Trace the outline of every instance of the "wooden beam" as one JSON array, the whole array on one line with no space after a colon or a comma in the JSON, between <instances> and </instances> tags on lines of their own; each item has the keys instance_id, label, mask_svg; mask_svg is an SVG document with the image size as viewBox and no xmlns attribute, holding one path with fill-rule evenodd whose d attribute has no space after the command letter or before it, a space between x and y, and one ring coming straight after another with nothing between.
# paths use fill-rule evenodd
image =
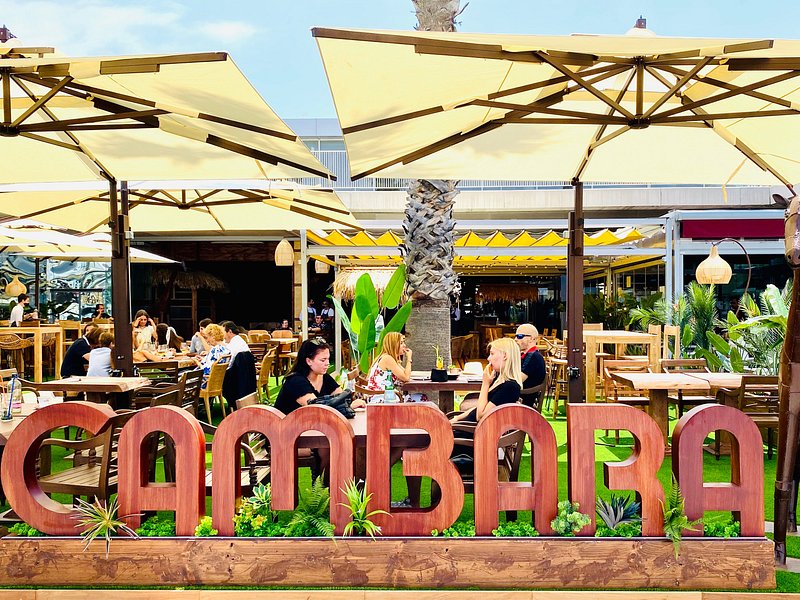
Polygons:
<instances>
[{"instance_id":1,"label":"wooden beam","mask_svg":"<svg viewBox=\"0 0 800 600\"><path fill-rule=\"evenodd\" d=\"M82 152L80 145L72 144L55 139L30 133L24 133L20 133L20 137L31 139L36 141L53 145L78 152Z\"/></svg>"},{"instance_id":2,"label":"wooden beam","mask_svg":"<svg viewBox=\"0 0 800 600\"><path fill-rule=\"evenodd\" d=\"M549 114L580 119L594 120L599 119L609 119L620 124L624 124L628 121L622 117L616 117L587 112L560 109L542 106L533 106L504 102L480 100L474 100L469 104L491 108L497 108L526 113L538 113Z\"/></svg>"},{"instance_id":3,"label":"wooden beam","mask_svg":"<svg viewBox=\"0 0 800 600\"><path fill-rule=\"evenodd\" d=\"M312 175L318 176L322 178L335 180L336 177L328 173L278 156L225 139L215 135L209 135L206 140L208 144L265 162L276 165L281 164L296 168Z\"/></svg>"},{"instance_id":4,"label":"wooden beam","mask_svg":"<svg viewBox=\"0 0 800 600\"><path fill-rule=\"evenodd\" d=\"M24 124L20 126L20 131L61 131L70 129L74 125L91 124L130 119L139 121L143 124L153 127L158 127L158 120L150 118L159 115L163 115L167 111L157 110L117 112L110 114L100 115L71 119L65 119L52 123L36 123ZM112 124L116 127L120 124Z\"/></svg>"},{"instance_id":5,"label":"wooden beam","mask_svg":"<svg viewBox=\"0 0 800 600\"><path fill-rule=\"evenodd\" d=\"M603 102L628 118L632 120L635 116L618 103L596 88L589 82L576 73L551 58L544 53L540 53L541 58L554 68L577 83L581 87Z\"/></svg>"},{"instance_id":6,"label":"wooden beam","mask_svg":"<svg viewBox=\"0 0 800 600\"><path fill-rule=\"evenodd\" d=\"M744 95L762 100L788 108L792 106L792 102L788 100L756 90L741 91ZM698 75L693 75L692 79L699 82L728 90L737 90L741 89L740 87L725 81L708 76L699 77ZM678 76L683 76L687 71L673 67L662 65L657 68L663 70ZM658 71L654 69L651 73L655 76L659 76Z\"/></svg>"},{"instance_id":7,"label":"wooden beam","mask_svg":"<svg viewBox=\"0 0 800 600\"><path fill-rule=\"evenodd\" d=\"M642 59L637 58L635 66L636 78L636 113L637 118L641 118L644 110L643 106L644 102L644 63Z\"/></svg>"},{"instance_id":8,"label":"wooden beam","mask_svg":"<svg viewBox=\"0 0 800 600\"><path fill-rule=\"evenodd\" d=\"M99 75L107 75L127 73L148 73L157 72L162 65L183 64L224 61L228 59L228 54L223 52L213 52L209 53L199 53L153 56L148 56L103 60L99 62ZM38 70L42 77L62 77L67 76L73 64L81 64L80 60L73 63L69 62L41 65Z\"/></svg>"},{"instance_id":9,"label":"wooden beam","mask_svg":"<svg viewBox=\"0 0 800 600\"><path fill-rule=\"evenodd\" d=\"M21 115L16 118L12 124L12 126L17 126L24 122L25 120L51 99L65 86L73 79L70 77L64 77L57 85L52 87L43 95L26 109Z\"/></svg>"},{"instance_id":10,"label":"wooden beam","mask_svg":"<svg viewBox=\"0 0 800 600\"><path fill-rule=\"evenodd\" d=\"M708 65L709 59L701 61L691 69L678 78L674 84L669 87L668 91L661 96L656 102L652 104L648 110L644 113L643 118L650 118L661 106L678 93L681 88L687 83L703 68ZM650 74L655 76L651 67L645 67Z\"/></svg>"},{"instance_id":11,"label":"wooden beam","mask_svg":"<svg viewBox=\"0 0 800 600\"><path fill-rule=\"evenodd\" d=\"M789 71L800 70L800 58L792 57L782 57L780 58L734 58L727 61L726 65L729 71L768 71L772 70Z\"/></svg>"},{"instance_id":12,"label":"wooden beam","mask_svg":"<svg viewBox=\"0 0 800 600\"><path fill-rule=\"evenodd\" d=\"M785 109L781 110L761 111L740 111L725 113L715 113L699 114L676 116L665 118L654 117L651 121L652 125L661 124L673 124L682 122L701 121L708 121L732 119L745 119L763 117L792 116L800 114L800 109Z\"/></svg>"},{"instance_id":13,"label":"wooden beam","mask_svg":"<svg viewBox=\"0 0 800 600\"><path fill-rule=\"evenodd\" d=\"M12 120L11 104L10 75L9 71L0 72L0 78L2 78L3 109L3 125L7 126L11 124Z\"/></svg>"},{"instance_id":14,"label":"wooden beam","mask_svg":"<svg viewBox=\"0 0 800 600\"><path fill-rule=\"evenodd\" d=\"M755 82L745 86L740 86L728 91L696 101L688 102L679 107L674 108L663 112L654 114L652 118L662 118L667 117L687 111L743 94L747 91L751 91L800 76L800 71L790 71L779 75Z\"/></svg>"}]
</instances>

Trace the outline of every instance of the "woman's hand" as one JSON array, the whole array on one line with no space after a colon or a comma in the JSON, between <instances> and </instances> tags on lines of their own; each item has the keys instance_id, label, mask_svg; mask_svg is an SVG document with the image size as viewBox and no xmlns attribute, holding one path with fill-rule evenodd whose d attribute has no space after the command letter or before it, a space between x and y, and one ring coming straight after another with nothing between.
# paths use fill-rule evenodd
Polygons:
<instances>
[{"instance_id":1,"label":"woman's hand","mask_svg":"<svg viewBox=\"0 0 800 600\"><path fill-rule=\"evenodd\" d=\"M352 400L350 407L354 409L362 408L366 408L366 403L363 399L359 398L357 398Z\"/></svg>"},{"instance_id":2,"label":"woman's hand","mask_svg":"<svg viewBox=\"0 0 800 600\"><path fill-rule=\"evenodd\" d=\"M490 365L487 365L483 372L482 382L489 385L492 383L495 374L494 371Z\"/></svg>"},{"instance_id":3,"label":"woman's hand","mask_svg":"<svg viewBox=\"0 0 800 600\"><path fill-rule=\"evenodd\" d=\"M407 348L404 354L405 355L407 364L410 364L412 360L413 352L410 348Z\"/></svg>"}]
</instances>

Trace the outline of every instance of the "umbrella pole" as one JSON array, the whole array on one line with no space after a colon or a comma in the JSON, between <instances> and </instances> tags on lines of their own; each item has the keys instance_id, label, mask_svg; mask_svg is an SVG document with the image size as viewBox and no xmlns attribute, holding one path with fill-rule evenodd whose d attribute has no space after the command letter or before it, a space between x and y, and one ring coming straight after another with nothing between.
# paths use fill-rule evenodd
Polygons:
<instances>
[{"instance_id":1,"label":"umbrella pole","mask_svg":"<svg viewBox=\"0 0 800 600\"><path fill-rule=\"evenodd\" d=\"M34 292L36 307L39 312L39 319L43 318L40 308L41 299L40 294L41 259L42 258L36 258L34 261L35 266L34 283Z\"/></svg>"},{"instance_id":2,"label":"umbrella pole","mask_svg":"<svg viewBox=\"0 0 800 600\"><path fill-rule=\"evenodd\" d=\"M301 275L301 301L302 305L301 309L302 321L302 340L308 340L308 329L309 325L308 320L308 276L307 253L307 234L306 230L301 230L300 235L301 255L300 259Z\"/></svg>"},{"instance_id":3,"label":"umbrella pole","mask_svg":"<svg viewBox=\"0 0 800 600\"><path fill-rule=\"evenodd\" d=\"M574 189L574 210L569 213L569 239L567 265L567 320L568 342L567 354L569 383L568 388L568 398L571 403L583 402L584 387L583 364L583 272L584 240L583 185L577 178L571 182Z\"/></svg>"},{"instance_id":4,"label":"umbrella pole","mask_svg":"<svg viewBox=\"0 0 800 600\"><path fill-rule=\"evenodd\" d=\"M128 237L129 230L128 213L128 191L127 182L121 182L121 194L118 200L116 181L110 181L110 209L112 236L112 300L115 319L115 367L122 370L125 376L133 376L133 366L132 355L133 351L132 330L130 326L131 315L130 286L130 243Z\"/></svg>"}]
</instances>

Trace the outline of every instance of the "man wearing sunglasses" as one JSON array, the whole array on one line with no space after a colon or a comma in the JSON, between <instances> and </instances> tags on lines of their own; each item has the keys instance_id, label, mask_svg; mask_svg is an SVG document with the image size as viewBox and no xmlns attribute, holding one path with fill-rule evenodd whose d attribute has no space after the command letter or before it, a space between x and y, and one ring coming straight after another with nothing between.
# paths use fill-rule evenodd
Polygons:
<instances>
[{"instance_id":1,"label":"man wearing sunglasses","mask_svg":"<svg viewBox=\"0 0 800 600\"><path fill-rule=\"evenodd\" d=\"M522 324L517 328L515 340L521 351L521 366L523 385L523 390L540 385L545 380L545 362L543 357L537 347L537 343L539 334L537 329L531 324Z\"/></svg>"}]
</instances>

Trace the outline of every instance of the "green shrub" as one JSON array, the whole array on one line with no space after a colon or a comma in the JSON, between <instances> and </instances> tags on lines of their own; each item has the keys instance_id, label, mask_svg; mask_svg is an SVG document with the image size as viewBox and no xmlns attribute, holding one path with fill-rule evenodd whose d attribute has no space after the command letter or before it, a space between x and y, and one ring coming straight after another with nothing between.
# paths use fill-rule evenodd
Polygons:
<instances>
[{"instance_id":1,"label":"green shrub","mask_svg":"<svg viewBox=\"0 0 800 600\"><path fill-rule=\"evenodd\" d=\"M595 537L618 537L625 538L640 537L642 534L641 522L628 522L619 524L613 529L610 528L603 524L597 526Z\"/></svg>"},{"instance_id":2,"label":"green shrub","mask_svg":"<svg viewBox=\"0 0 800 600\"><path fill-rule=\"evenodd\" d=\"M372 498L372 494L368 494L366 490L366 485L359 487L352 478L347 483L343 490L349 503L342 505L348 508L351 514L351 521L346 524L343 532L344 536L355 535L363 535L368 534L373 540L376 534L381 535L381 528L372 521L371 517L377 514L390 514L382 510L368 511L368 505Z\"/></svg>"},{"instance_id":3,"label":"green shrub","mask_svg":"<svg viewBox=\"0 0 800 600\"><path fill-rule=\"evenodd\" d=\"M704 523L704 536L709 537L719 537L723 538L740 537L741 533L740 528L740 522L734 521L731 517L728 521Z\"/></svg>"},{"instance_id":4,"label":"green shrub","mask_svg":"<svg viewBox=\"0 0 800 600\"><path fill-rule=\"evenodd\" d=\"M143 522L140 527L136 529L136 534L143 537L174 537L176 534L176 523L174 519L166 517L161 517L156 515Z\"/></svg>"},{"instance_id":5,"label":"green shrub","mask_svg":"<svg viewBox=\"0 0 800 600\"><path fill-rule=\"evenodd\" d=\"M539 533L531 523L520 521L509 521L500 524L496 529L492 530L492 534L497 537L535 537L539 536Z\"/></svg>"},{"instance_id":6,"label":"green shrub","mask_svg":"<svg viewBox=\"0 0 800 600\"><path fill-rule=\"evenodd\" d=\"M212 527L212 519L208 516L204 516L200 521L194 532L195 537L210 537L217 536L219 532Z\"/></svg>"},{"instance_id":7,"label":"green shrub","mask_svg":"<svg viewBox=\"0 0 800 600\"><path fill-rule=\"evenodd\" d=\"M591 523L591 518L586 514L579 512L580 505L577 503L573 503L567 500L558 503L558 515L551 523L551 527L557 535L571 537L578 533L585 526Z\"/></svg>"},{"instance_id":8,"label":"green shrub","mask_svg":"<svg viewBox=\"0 0 800 600\"><path fill-rule=\"evenodd\" d=\"M283 524L276 522L277 514L271 507L271 484L264 485L260 484L253 489L253 496L242 500L239 509L234 517L234 532L237 537L281 537L284 533ZM202 521L197 530L204 526Z\"/></svg>"},{"instance_id":9,"label":"green shrub","mask_svg":"<svg viewBox=\"0 0 800 600\"><path fill-rule=\"evenodd\" d=\"M286 537L333 537L334 528L329 519L329 509L330 499L329 490L323 486L322 477L317 477L312 484L311 489L301 495L300 503L288 525L284 533Z\"/></svg>"},{"instance_id":10,"label":"green shrub","mask_svg":"<svg viewBox=\"0 0 800 600\"><path fill-rule=\"evenodd\" d=\"M441 536L442 537L450 537L454 538L461 537L475 537L475 524L473 519L468 521L457 521L452 526L447 528L440 532L436 529L432 530L431 535L435 537Z\"/></svg>"},{"instance_id":11,"label":"green shrub","mask_svg":"<svg viewBox=\"0 0 800 600\"><path fill-rule=\"evenodd\" d=\"M42 537L46 535L24 522L20 522L13 525L8 529L9 533L12 533L20 537Z\"/></svg>"}]
</instances>

